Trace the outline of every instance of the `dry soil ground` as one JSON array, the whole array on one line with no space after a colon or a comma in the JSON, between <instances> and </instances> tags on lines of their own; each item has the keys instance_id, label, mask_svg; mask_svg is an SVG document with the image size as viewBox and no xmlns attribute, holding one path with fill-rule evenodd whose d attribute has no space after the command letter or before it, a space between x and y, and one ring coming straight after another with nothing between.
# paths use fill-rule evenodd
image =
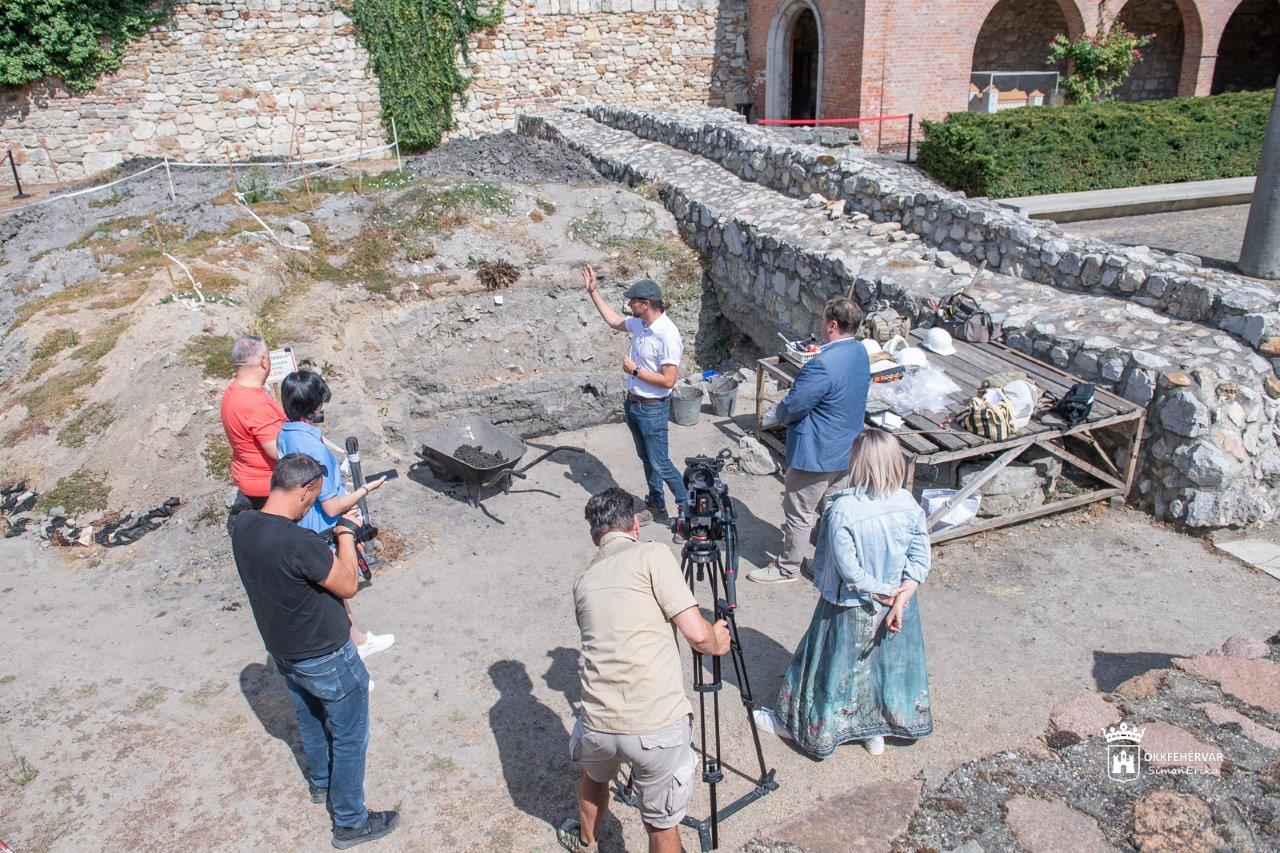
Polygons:
<instances>
[{"instance_id":1,"label":"dry soil ground","mask_svg":"<svg viewBox=\"0 0 1280 853\"><path fill-rule=\"evenodd\" d=\"M0 665L0 836L20 850L131 849L322 849L328 845L324 808L310 805L295 756L291 707L262 649L222 536L205 536L206 552L175 548L181 538L160 533L98 567L68 562L25 537L0 542L0 640L11 652ZM554 850L553 824L572 809L573 780L565 746L579 685L570 586L592 551L580 515L587 495L614 482L639 490L641 473L624 426L606 425L553 437L587 452L539 464L513 492L486 500L491 517L469 507L426 473L400 479L375 497L374 510L404 534L410 550L355 599L355 611L366 627L397 634L396 646L370 660L372 729L366 789L371 806L403 808L403 828L376 849ZM1184 653L1203 651L1233 632L1267 635L1280 624L1280 585L1132 512L1097 508L940 548L921 597L935 710L935 735L877 758L851 747L818 764L771 737L764 750L783 787L723 825L725 849L745 843L756 830L862 781L909 778L1035 738L1054 704L1093 686L1108 691L1124 678ZM815 601L807 584L768 588L742 584L740 617L752 684L759 699L770 703ZM779 482L732 472L727 480L740 505L744 563L758 564L777 542ZM705 415L697 428L672 428L673 457L721 449L737 426ZM731 769L751 769L752 757L742 714L726 691L725 759ZM635 814L619 807L607 833L605 849L642 849L644 835ZM748 786L731 772L723 791L734 797ZM699 788L691 812L706 813L705 789Z\"/></svg>"}]
</instances>

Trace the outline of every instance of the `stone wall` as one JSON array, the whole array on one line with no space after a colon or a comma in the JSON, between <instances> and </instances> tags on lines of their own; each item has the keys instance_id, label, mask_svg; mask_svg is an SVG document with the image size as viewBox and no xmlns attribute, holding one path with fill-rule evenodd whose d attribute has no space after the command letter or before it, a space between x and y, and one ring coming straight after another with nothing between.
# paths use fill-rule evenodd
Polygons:
<instances>
[{"instance_id":1,"label":"stone wall","mask_svg":"<svg viewBox=\"0 0 1280 853\"><path fill-rule=\"evenodd\" d=\"M177 5L172 21L128 48L123 66L87 94L77 95L49 82L0 92L0 129L15 155L23 181L36 183L81 179L138 156L217 162L254 157L334 154L384 144L377 79L366 69L368 57L334 0L195 0ZM509 0L502 25L474 36L469 54L474 82L456 116L462 136L514 127L516 112L533 104L584 102L606 98L612 101L715 105L740 101L746 88L745 0Z\"/></svg>"},{"instance_id":2,"label":"stone wall","mask_svg":"<svg viewBox=\"0 0 1280 853\"><path fill-rule=\"evenodd\" d=\"M972 199L946 189L915 170L790 143L764 128L747 125L730 111L666 112L596 105L584 109L588 115L608 125L703 156L744 178L800 199L815 193L830 199L844 199L850 207L879 221L896 222L937 248L973 263L986 263L990 269L1069 290L1106 294L1157 310L1170 317L1213 325L1240 339L1267 356L1280 356L1280 316L1274 291L1262 284L1201 266L1195 258L1169 255L1143 247L1123 247L1088 237L1069 234L1052 222L1031 219L983 198Z\"/></svg>"},{"instance_id":3,"label":"stone wall","mask_svg":"<svg viewBox=\"0 0 1280 853\"><path fill-rule=\"evenodd\" d=\"M992 10L981 27L973 51L972 70L977 71L1066 71L1065 62L1056 68L1045 64L1050 44L1056 35L1068 32L1068 22L1056 0L1002 0Z\"/></svg>"},{"instance_id":4,"label":"stone wall","mask_svg":"<svg viewBox=\"0 0 1280 853\"><path fill-rule=\"evenodd\" d=\"M1131 101L1176 97L1185 46L1184 28L1176 0L1128 0L1118 20L1137 35L1150 35L1152 41L1145 47L1130 76L1116 92L1117 99Z\"/></svg>"},{"instance_id":5,"label":"stone wall","mask_svg":"<svg viewBox=\"0 0 1280 853\"><path fill-rule=\"evenodd\" d=\"M474 35L469 53L473 82L456 114L461 136L514 128L517 114L532 106L606 100L613 103L648 103L729 106L743 99L746 91L746 0L509 0L504 22L492 31Z\"/></svg>"},{"instance_id":6,"label":"stone wall","mask_svg":"<svg viewBox=\"0 0 1280 853\"><path fill-rule=\"evenodd\" d=\"M1280 385L1269 361L1222 330L1190 319L1174 318L1119 291L1060 287L1005 273L988 273L971 285L972 266L892 220L877 222L864 212L843 213L840 181L831 196L792 197L720 166L734 161L720 138L717 160L647 138L643 130L666 127L672 140L701 138L699 128L713 134L722 132L723 111L637 111L592 109L522 115L521 132L554 141L587 157L604 176L629 183L650 182L658 188L687 242L699 251L723 315L762 348L772 348L778 331L791 337L811 331L827 298L851 292L863 305L882 298L910 316L920 316L930 303L964 286L1003 326L1005 344L1123 396L1147 410L1146 424L1132 499L1157 517L1194 529L1251 523L1280 517ZM770 175L769 156L788 162L795 179L804 182L806 169L838 158L818 147L793 145L775 139L736 164L743 174ZM841 161L865 180L892 185L907 173L898 166L853 152ZM935 186L939 207L963 200ZM609 125L633 125L641 135Z\"/></svg>"},{"instance_id":7,"label":"stone wall","mask_svg":"<svg viewBox=\"0 0 1280 853\"><path fill-rule=\"evenodd\" d=\"M0 130L15 153L23 179L32 182L66 181L92 175L134 156L169 156L173 159L219 161L265 155L316 155L354 150L362 137L368 148L384 144L376 79L366 72L367 55L357 44L349 20L327 0L198 0L177 5L172 21L128 48L122 67L87 94L77 95L48 82L0 94Z\"/></svg>"}]
</instances>

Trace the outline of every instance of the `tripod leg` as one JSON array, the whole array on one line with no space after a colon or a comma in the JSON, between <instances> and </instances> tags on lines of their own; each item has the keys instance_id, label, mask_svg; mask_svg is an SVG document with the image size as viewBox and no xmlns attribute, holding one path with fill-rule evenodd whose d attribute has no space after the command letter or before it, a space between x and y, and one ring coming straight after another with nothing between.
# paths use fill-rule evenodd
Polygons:
<instances>
[{"instance_id":1,"label":"tripod leg","mask_svg":"<svg viewBox=\"0 0 1280 853\"><path fill-rule=\"evenodd\" d=\"M730 631L731 641L730 653L743 704L746 711L760 770L760 779L762 782L768 772L763 752L761 739L754 715L754 702L734 611L727 611L725 617Z\"/></svg>"}]
</instances>

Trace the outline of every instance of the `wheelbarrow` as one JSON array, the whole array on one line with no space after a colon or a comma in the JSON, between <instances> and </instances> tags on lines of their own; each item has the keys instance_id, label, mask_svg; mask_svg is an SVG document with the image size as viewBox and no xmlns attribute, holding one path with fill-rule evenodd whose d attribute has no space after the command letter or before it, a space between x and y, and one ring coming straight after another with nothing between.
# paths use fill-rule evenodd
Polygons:
<instances>
[{"instance_id":1,"label":"wheelbarrow","mask_svg":"<svg viewBox=\"0 0 1280 853\"><path fill-rule=\"evenodd\" d=\"M425 461L435 463L464 482L468 489L468 501L473 508L478 507L484 489L501 483L503 492L508 493L513 478L525 479L528 469L559 452L583 453L583 448L568 446L558 446L548 450L523 467L517 468L529 446L520 438L501 429L483 418L470 415L432 427L419 434L421 445L416 454ZM487 467L478 467L456 456L457 451L464 445L479 447L482 452L497 456L501 461Z\"/></svg>"}]
</instances>

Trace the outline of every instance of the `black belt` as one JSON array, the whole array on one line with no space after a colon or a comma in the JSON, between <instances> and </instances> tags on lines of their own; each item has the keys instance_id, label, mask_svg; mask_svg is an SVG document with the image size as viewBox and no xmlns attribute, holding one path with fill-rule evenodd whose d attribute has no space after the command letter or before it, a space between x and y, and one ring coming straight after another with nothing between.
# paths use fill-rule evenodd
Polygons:
<instances>
[{"instance_id":1,"label":"black belt","mask_svg":"<svg viewBox=\"0 0 1280 853\"><path fill-rule=\"evenodd\" d=\"M647 405L654 405L663 403L668 399L667 397L655 398L644 398L629 392L627 395L627 400L634 402Z\"/></svg>"}]
</instances>

